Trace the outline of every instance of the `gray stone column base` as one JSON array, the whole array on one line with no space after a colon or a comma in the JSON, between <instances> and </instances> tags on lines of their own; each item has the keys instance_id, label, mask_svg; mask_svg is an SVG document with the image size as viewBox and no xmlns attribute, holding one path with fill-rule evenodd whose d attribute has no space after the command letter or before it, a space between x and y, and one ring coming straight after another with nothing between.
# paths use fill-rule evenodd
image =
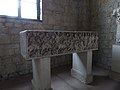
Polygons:
<instances>
[{"instance_id":1,"label":"gray stone column base","mask_svg":"<svg viewBox=\"0 0 120 90\"><path fill-rule=\"evenodd\" d=\"M31 80L32 84L32 90L40 90L40 87L39 89L33 80ZM49 89L43 89L46 90L54 90L51 88L47 88Z\"/></svg>"},{"instance_id":2,"label":"gray stone column base","mask_svg":"<svg viewBox=\"0 0 120 90\"><path fill-rule=\"evenodd\" d=\"M72 64L71 75L82 82L86 84L88 84L92 82L93 81L92 70L92 51L86 51L88 52L74 53L73 54L73 62L72 60L73 63Z\"/></svg>"},{"instance_id":3,"label":"gray stone column base","mask_svg":"<svg viewBox=\"0 0 120 90\"><path fill-rule=\"evenodd\" d=\"M75 78L86 84L88 84L92 82L93 80L93 75L91 75L83 76L81 72L77 70L71 69L71 75Z\"/></svg>"}]
</instances>

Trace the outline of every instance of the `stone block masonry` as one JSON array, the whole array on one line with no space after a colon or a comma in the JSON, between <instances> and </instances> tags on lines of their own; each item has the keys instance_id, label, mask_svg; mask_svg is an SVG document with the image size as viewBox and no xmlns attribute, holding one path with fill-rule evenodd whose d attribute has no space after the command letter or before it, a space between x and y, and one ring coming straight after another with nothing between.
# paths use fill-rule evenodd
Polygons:
<instances>
[{"instance_id":1,"label":"stone block masonry","mask_svg":"<svg viewBox=\"0 0 120 90\"><path fill-rule=\"evenodd\" d=\"M90 19L91 23L91 29L94 30L98 31L99 33L99 51L95 52L94 55L94 60L98 65L107 69L110 69L111 67L112 50L112 46L115 42L115 36L116 38L115 34L116 36L117 27L115 18L112 16L113 10L117 8L119 6L120 2L120 0L96 0L98 1L94 0L91 0L91 21Z\"/></svg>"}]
</instances>

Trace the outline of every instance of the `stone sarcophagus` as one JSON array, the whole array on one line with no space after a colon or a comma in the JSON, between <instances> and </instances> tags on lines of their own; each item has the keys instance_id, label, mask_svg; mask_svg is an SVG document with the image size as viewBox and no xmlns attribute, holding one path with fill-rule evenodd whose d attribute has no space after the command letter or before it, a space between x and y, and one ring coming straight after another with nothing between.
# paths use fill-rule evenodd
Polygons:
<instances>
[{"instance_id":1,"label":"stone sarcophagus","mask_svg":"<svg viewBox=\"0 0 120 90\"><path fill-rule=\"evenodd\" d=\"M65 31L47 30L26 30L21 32L20 33L20 41L21 53L23 57L27 60L33 59L32 60L33 74L33 78L32 83L34 87L34 90L51 90L51 83L50 64L50 57L55 56L61 55L68 54L72 53L73 57L72 69L71 70L71 75L77 79L85 83L90 83L92 80L92 51L98 49L98 33L93 31Z\"/></svg>"},{"instance_id":2,"label":"stone sarcophagus","mask_svg":"<svg viewBox=\"0 0 120 90\"><path fill-rule=\"evenodd\" d=\"M97 50L98 46L98 35L97 33L93 31L94 32L84 31L58 31L42 30L28 30L20 32L20 34L21 52L24 57L24 58L29 59L44 57L47 57L59 55L68 54L76 52L81 52L89 50Z\"/></svg>"}]
</instances>

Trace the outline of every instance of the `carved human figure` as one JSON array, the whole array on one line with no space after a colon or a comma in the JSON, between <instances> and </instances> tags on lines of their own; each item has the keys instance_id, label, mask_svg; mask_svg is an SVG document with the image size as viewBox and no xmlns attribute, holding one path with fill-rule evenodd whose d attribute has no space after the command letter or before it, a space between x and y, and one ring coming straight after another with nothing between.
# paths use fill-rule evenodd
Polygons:
<instances>
[{"instance_id":1,"label":"carved human figure","mask_svg":"<svg viewBox=\"0 0 120 90\"><path fill-rule=\"evenodd\" d=\"M112 17L113 15L116 19L116 22L120 24L120 7L118 8L113 10Z\"/></svg>"},{"instance_id":2,"label":"carved human figure","mask_svg":"<svg viewBox=\"0 0 120 90\"><path fill-rule=\"evenodd\" d=\"M116 39L116 44L120 45L120 7L118 8L113 10L112 16L114 16L116 18L117 26Z\"/></svg>"}]
</instances>

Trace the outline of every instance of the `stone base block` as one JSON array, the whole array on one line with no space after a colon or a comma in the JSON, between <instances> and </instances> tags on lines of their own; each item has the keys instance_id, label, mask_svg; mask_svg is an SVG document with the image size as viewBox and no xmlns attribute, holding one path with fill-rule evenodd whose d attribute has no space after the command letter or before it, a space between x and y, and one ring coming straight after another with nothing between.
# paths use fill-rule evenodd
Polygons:
<instances>
[{"instance_id":1,"label":"stone base block","mask_svg":"<svg viewBox=\"0 0 120 90\"><path fill-rule=\"evenodd\" d=\"M88 84L92 82L93 80L93 75L89 75L85 76L81 74L83 73L78 70L72 69L71 70L71 75L75 78L86 84Z\"/></svg>"},{"instance_id":2,"label":"stone base block","mask_svg":"<svg viewBox=\"0 0 120 90\"><path fill-rule=\"evenodd\" d=\"M31 80L32 84L32 90L40 90L39 86L36 85L38 84L35 84L34 80ZM51 88L47 88L49 89L44 89L47 90L54 90Z\"/></svg>"}]
</instances>

